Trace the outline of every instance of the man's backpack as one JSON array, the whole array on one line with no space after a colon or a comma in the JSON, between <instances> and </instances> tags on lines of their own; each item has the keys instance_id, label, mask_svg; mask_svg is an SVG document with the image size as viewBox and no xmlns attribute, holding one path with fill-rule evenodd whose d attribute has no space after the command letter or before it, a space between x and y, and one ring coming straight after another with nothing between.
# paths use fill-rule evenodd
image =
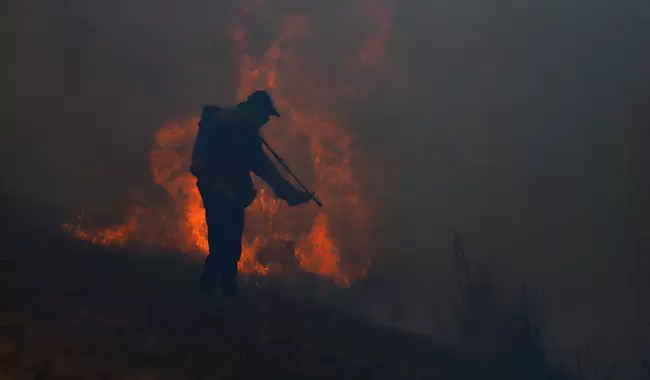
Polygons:
<instances>
[{"instance_id":1,"label":"man's backpack","mask_svg":"<svg viewBox=\"0 0 650 380\"><path fill-rule=\"evenodd\" d=\"M202 173L207 166L208 154L210 148L207 145L209 142L217 127L218 115L222 108L215 105L206 105L203 108L198 126L198 130L193 149L191 161L190 171L198 180Z\"/></svg>"}]
</instances>

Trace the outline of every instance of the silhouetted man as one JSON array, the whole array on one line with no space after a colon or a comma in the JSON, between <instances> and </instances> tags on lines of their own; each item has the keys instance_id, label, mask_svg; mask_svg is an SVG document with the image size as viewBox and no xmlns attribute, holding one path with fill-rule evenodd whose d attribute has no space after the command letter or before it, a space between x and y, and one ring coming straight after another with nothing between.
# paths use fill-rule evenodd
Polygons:
<instances>
[{"instance_id":1,"label":"silhouetted man","mask_svg":"<svg viewBox=\"0 0 650 380\"><path fill-rule=\"evenodd\" d=\"M256 91L245 101L234 107L222 109L216 106L204 106L192 156L191 172L197 179L197 186L202 198L206 214L208 233L209 254L206 258L200 284L203 291L212 292L219 277L223 296L234 298L237 291L237 264L241 256L241 244L244 225L244 211L253 201L257 194L250 176L251 171L269 184L276 196L287 201L291 207L308 202L314 195L299 190L282 177L274 164L263 150L259 132L261 127L269 121L270 116L280 117L269 94L264 91Z\"/></svg>"}]
</instances>

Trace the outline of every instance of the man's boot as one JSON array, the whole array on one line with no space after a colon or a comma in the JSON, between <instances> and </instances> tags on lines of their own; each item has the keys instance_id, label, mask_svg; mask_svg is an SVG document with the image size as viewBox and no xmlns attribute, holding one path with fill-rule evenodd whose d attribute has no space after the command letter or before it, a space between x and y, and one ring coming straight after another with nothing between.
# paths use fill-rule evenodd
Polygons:
<instances>
[{"instance_id":1,"label":"man's boot","mask_svg":"<svg viewBox=\"0 0 650 380\"><path fill-rule=\"evenodd\" d=\"M237 262L229 262L222 268L220 280L222 295L228 299L232 299L236 298L237 292L237 275L238 273Z\"/></svg>"},{"instance_id":2,"label":"man's boot","mask_svg":"<svg viewBox=\"0 0 650 380\"><path fill-rule=\"evenodd\" d=\"M211 294L215 288L217 280L220 274L222 265L220 257L212 254L209 254L205 261L202 274L200 280L200 288L202 293L207 294Z\"/></svg>"}]
</instances>

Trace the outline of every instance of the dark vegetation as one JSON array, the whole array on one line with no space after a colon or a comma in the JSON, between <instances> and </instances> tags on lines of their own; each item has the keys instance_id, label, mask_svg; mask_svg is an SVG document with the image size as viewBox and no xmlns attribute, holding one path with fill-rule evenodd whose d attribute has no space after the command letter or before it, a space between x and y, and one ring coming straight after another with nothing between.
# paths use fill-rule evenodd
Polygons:
<instances>
[{"instance_id":1,"label":"dark vegetation","mask_svg":"<svg viewBox=\"0 0 650 380\"><path fill-rule=\"evenodd\" d=\"M200 260L173 252L134 253L127 249L113 250L69 238L58 229L47 228L55 218L16 205L11 216L6 214L2 246L1 288L3 292L0 319L0 379L235 379L375 378L379 379L428 378L451 373L454 358L428 339L372 326L361 320L344 317L318 302L297 301L276 294L273 287L258 288L253 281L245 281L240 299L235 304L225 302L216 295L209 303L201 300L196 291Z\"/></svg>"},{"instance_id":2,"label":"dark vegetation","mask_svg":"<svg viewBox=\"0 0 650 380\"><path fill-rule=\"evenodd\" d=\"M575 366L569 366L563 361L557 364L549 363L543 337L543 321L540 302L533 302L533 298L524 285L514 301L508 301L504 296L506 292L486 273L473 273L460 236L456 234L454 238L454 255L456 266L460 301L457 308L457 319L459 326L460 347L459 356L463 362L473 363L463 372L462 379L484 379L486 374L490 374L490 378L502 379L558 380L615 379L620 362L616 361L607 367L584 368L580 360L580 353L576 351Z\"/></svg>"},{"instance_id":3,"label":"dark vegetation","mask_svg":"<svg viewBox=\"0 0 650 380\"><path fill-rule=\"evenodd\" d=\"M201 265L197 257L162 251L133 253L130 249L115 250L72 239L53 226L67 216L52 210L30 209L21 204L5 204L4 208L0 264L0 379L197 379L264 378L293 379L330 378L371 379L532 379L564 380L617 378L619 362L613 362L598 368L584 368L579 353L571 364L548 362L543 339L543 327L539 306L524 287L514 301L506 301L500 288L486 275L475 273L464 254L461 237L455 236L455 253L459 293L457 309L459 348L443 348L430 339L370 325L362 320L348 317L314 297L289 297L270 279L265 279L262 286L252 277L244 281L242 296L236 303L228 303L216 296L207 303L196 293L196 278ZM642 359L650 375L648 359Z\"/></svg>"}]
</instances>

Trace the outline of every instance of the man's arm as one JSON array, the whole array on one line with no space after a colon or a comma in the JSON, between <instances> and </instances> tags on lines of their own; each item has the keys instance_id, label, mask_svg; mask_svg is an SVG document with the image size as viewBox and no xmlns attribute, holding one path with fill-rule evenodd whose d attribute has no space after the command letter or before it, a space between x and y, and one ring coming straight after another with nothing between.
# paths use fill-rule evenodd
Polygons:
<instances>
[{"instance_id":1,"label":"man's arm","mask_svg":"<svg viewBox=\"0 0 650 380\"><path fill-rule=\"evenodd\" d=\"M268 155L264 152L260 143L259 148L256 147L252 170L255 174L264 180L272 189L276 196L286 201L289 201L296 197L298 192L292 184L283 177Z\"/></svg>"}]
</instances>

